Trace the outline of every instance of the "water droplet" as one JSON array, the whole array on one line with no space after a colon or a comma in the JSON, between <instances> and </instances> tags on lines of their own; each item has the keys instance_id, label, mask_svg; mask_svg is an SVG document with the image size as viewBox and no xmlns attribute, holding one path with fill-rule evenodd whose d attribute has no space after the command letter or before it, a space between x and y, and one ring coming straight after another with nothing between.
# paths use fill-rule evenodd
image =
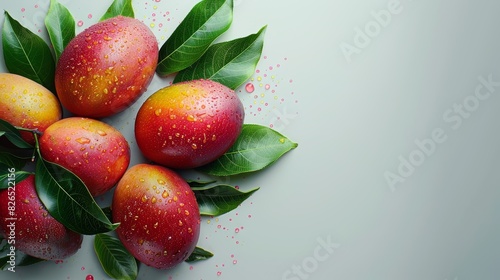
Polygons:
<instances>
[{"instance_id":1,"label":"water droplet","mask_svg":"<svg viewBox=\"0 0 500 280\"><path fill-rule=\"evenodd\" d=\"M245 89L248 93L252 93L255 89L253 84L251 83L247 83L245 87Z\"/></svg>"},{"instance_id":2,"label":"water droplet","mask_svg":"<svg viewBox=\"0 0 500 280\"><path fill-rule=\"evenodd\" d=\"M183 222L180 220L179 219L178 224L179 226L183 226Z\"/></svg>"},{"instance_id":3,"label":"water droplet","mask_svg":"<svg viewBox=\"0 0 500 280\"><path fill-rule=\"evenodd\" d=\"M86 144L90 143L90 139L89 139L85 137L81 137L75 140L76 141L81 144Z\"/></svg>"},{"instance_id":4,"label":"water droplet","mask_svg":"<svg viewBox=\"0 0 500 280\"><path fill-rule=\"evenodd\" d=\"M196 118L192 115L188 115L186 119L191 122L196 121Z\"/></svg>"},{"instance_id":5,"label":"water droplet","mask_svg":"<svg viewBox=\"0 0 500 280\"><path fill-rule=\"evenodd\" d=\"M155 114L156 116L160 116L162 111L161 108L156 110L155 109Z\"/></svg>"},{"instance_id":6,"label":"water droplet","mask_svg":"<svg viewBox=\"0 0 500 280\"><path fill-rule=\"evenodd\" d=\"M279 142L283 144L284 142L285 144L285 138L281 138L280 137Z\"/></svg>"},{"instance_id":7,"label":"water droplet","mask_svg":"<svg viewBox=\"0 0 500 280\"><path fill-rule=\"evenodd\" d=\"M164 198L166 198L170 195L169 194L165 189L162 194L163 199Z\"/></svg>"},{"instance_id":8,"label":"water droplet","mask_svg":"<svg viewBox=\"0 0 500 280\"><path fill-rule=\"evenodd\" d=\"M96 131L98 135L99 134L101 136L106 136L107 134L107 133L101 130L98 130Z\"/></svg>"},{"instance_id":9,"label":"water droplet","mask_svg":"<svg viewBox=\"0 0 500 280\"><path fill-rule=\"evenodd\" d=\"M237 233L239 233L240 229L239 228L235 228L234 232Z\"/></svg>"},{"instance_id":10,"label":"water droplet","mask_svg":"<svg viewBox=\"0 0 500 280\"><path fill-rule=\"evenodd\" d=\"M142 202L146 202L148 199L146 195L145 195L141 198Z\"/></svg>"},{"instance_id":11,"label":"water droplet","mask_svg":"<svg viewBox=\"0 0 500 280\"><path fill-rule=\"evenodd\" d=\"M191 145L192 149L196 150L198 148L196 143L194 143Z\"/></svg>"},{"instance_id":12,"label":"water droplet","mask_svg":"<svg viewBox=\"0 0 500 280\"><path fill-rule=\"evenodd\" d=\"M157 200L156 197L154 197L151 199L151 203L154 203L152 204L156 203Z\"/></svg>"}]
</instances>

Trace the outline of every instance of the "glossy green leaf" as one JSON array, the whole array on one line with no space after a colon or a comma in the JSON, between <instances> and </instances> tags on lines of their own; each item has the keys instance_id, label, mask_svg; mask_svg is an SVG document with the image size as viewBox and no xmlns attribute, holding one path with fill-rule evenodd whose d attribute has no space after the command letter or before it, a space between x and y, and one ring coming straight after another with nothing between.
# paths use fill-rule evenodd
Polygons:
<instances>
[{"instance_id":1,"label":"glossy green leaf","mask_svg":"<svg viewBox=\"0 0 500 280\"><path fill-rule=\"evenodd\" d=\"M213 180L203 181L193 180L186 180L186 181L192 189L193 188L200 187L204 187L214 183L217 181Z\"/></svg>"},{"instance_id":2,"label":"glossy green leaf","mask_svg":"<svg viewBox=\"0 0 500 280\"><path fill-rule=\"evenodd\" d=\"M5 137L14 145L19 148L33 148L33 146L25 141L24 140L21 136L18 129L6 121L1 119L0 120L0 132L2 132L2 136L0 136L1 137Z\"/></svg>"},{"instance_id":3,"label":"glossy green leaf","mask_svg":"<svg viewBox=\"0 0 500 280\"><path fill-rule=\"evenodd\" d=\"M0 165L0 190L3 189L7 189L11 186L14 186L28 177L28 176L32 174L31 172L20 170L12 172L9 171L9 168L7 168L1 164Z\"/></svg>"},{"instance_id":4,"label":"glossy green leaf","mask_svg":"<svg viewBox=\"0 0 500 280\"><path fill-rule=\"evenodd\" d=\"M194 251L191 254L185 261L188 262L194 262L208 259L212 257L213 257L213 253L210 252L200 247L195 247Z\"/></svg>"},{"instance_id":5,"label":"glossy green leaf","mask_svg":"<svg viewBox=\"0 0 500 280\"><path fill-rule=\"evenodd\" d=\"M182 70L188 67L198 60L206 51L213 42L230 27L233 17L233 0L204 0L196 4L167 40L161 47L159 53L159 59L157 67L157 73L161 75L168 75Z\"/></svg>"},{"instance_id":6,"label":"glossy green leaf","mask_svg":"<svg viewBox=\"0 0 500 280\"><path fill-rule=\"evenodd\" d=\"M174 83L191 80L202 79L209 79L221 83L234 90L240 86L252 76L260 59L264 43L264 38L266 27L263 27L259 32L250 36L212 45L199 60L189 67L179 72L174 79Z\"/></svg>"},{"instance_id":7,"label":"glossy green leaf","mask_svg":"<svg viewBox=\"0 0 500 280\"><path fill-rule=\"evenodd\" d=\"M111 5L106 12L101 18L100 21L103 21L107 19L115 17L120 15L123 16L134 18L135 17L133 8L132 4L132 0L114 0Z\"/></svg>"},{"instance_id":8,"label":"glossy green leaf","mask_svg":"<svg viewBox=\"0 0 500 280\"><path fill-rule=\"evenodd\" d=\"M94 249L103 269L111 278L115 279L132 280L137 278L138 270L136 259L128 252L119 239L105 234L96 234L94 241Z\"/></svg>"},{"instance_id":9,"label":"glossy green leaf","mask_svg":"<svg viewBox=\"0 0 500 280\"><path fill-rule=\"evenodd\" d=\"M254 172L265 168L276 161L287 152L297 147L299 145L291 141L287 138L273 129L263 126L255 124L244 124L240 135L233 146L224 154L219 158L213 162L199 168L199 170L208 174L216 176L229 176L243 173Z\"/></svg>"},{"instance_id":10,"label":"glossy green leaf","mask_svg":"<svg viewBox=\"0 0 500 280\"><path fill-rule=\"evenodd\" d=\"M216 216L224 214L235 209L244 201L260 188L255 188L247 192L243 192L230 185L214 185L216 186L193 187L191 188L195 194L199 206L200 214L208 216Z\"/></svg>"},{"instance_id":11,"label":"glossy green leaf","mask_svg":"<svg viewBox=\"0 0 500 280\"><path fill-rule=\"evenodd\" d=\"M7 12L4 12L5 18L2 31L2 37L3 55L7 69L11 73L17 74L26 77L40 84L49 90L55 92L54 80L55 66L54 58L50 49L46 42L40 37L21 25L18 21L14 20Z\"/></svg>"},{"instance_id":12,"label":"glossy green leaf","mask_svg":"<svg viewBox=\"0 0 500 280\"><path fill-rule=\"evenodd\" d=\"M8 167L9 168L13 168L17 170L21 170L28 162L32 160L34 151L31 149L26 149L14 148L10 147L8 148L0 145L0 163Z\"/></svg>"},{"instance_id":13,"label":"glossy green leaf","mask_svg":"<svg viewBox=\"0 0 500 280\"><path fill-rule=\"evenodd\" d=\"M49 35L50 40L54 49L56 60L57 61L64 49L67 45L75 36L75 22L73 17L67 8L61 4L56 0L50 0L50 6L44 21Z\"/></svg>"},{"instance_id":14,"label":"glossy green leaf","mask_svg":"<svg viewBox=\"0 0 500 280\"><path fill-rule=\"evenodd\" d=\"M84 183L75 175L65 168L57 164L49 162L43 159L39 151L38 152L39 156L36 163L35 172L35 181L37 193L40 199L50 214L57 220L68 228L78 233L83 234L90 235L112 231L117 228L118 224L112 224L94 200Z\"/></svg>"}]
</instances>

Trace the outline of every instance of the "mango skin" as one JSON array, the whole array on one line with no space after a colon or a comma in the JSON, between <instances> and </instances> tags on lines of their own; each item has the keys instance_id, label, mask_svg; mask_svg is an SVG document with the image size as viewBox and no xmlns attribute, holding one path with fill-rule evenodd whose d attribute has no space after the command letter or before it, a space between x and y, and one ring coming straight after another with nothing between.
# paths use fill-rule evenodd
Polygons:
<instances>
[{"instance_id":1,"label":"mango skin","mask_svg":"<svg viewBox=\"0 0 500 280\"><path fill-rule=\"evenodd\" d=\"M145 157L157 163L170 168L179 169L195 168L214 161L229 149L235 142L241 131L245 114L243 105L234 91L215 81L201 79L177 83L161 89L150 96L142 105L137 114L135 125L135 136L138 146Z\"/></svg>"},{"instance_id":2,"label":"mango skin","mask_svg":"<svg viewBox=\"0 0 500 280\"><path fill-rule=\"evenodd\" d=\"M83 236L70 230L53 218L47 211L38 197L35 188L35 175L30 176L17 184L14 189L5 189L0 191L0 206L1 231L5 239L9 241L9 236L15 237L10 245L14 245L19 250L29 255L46 260L59 260L67 258L77 252L80 248L83 240ZM15 209L12 216L8 208L14 201ZM15 226L14 231L14 235L10 235L12 228L9 227L12 221ZM15 221L7 220L14 217Z\"/></svg>"},{"instance_id":3,"label":"mango skin","mask_svg":"<svg viewBox=\"0 0 500 280\"><path fill-rule=\"evenodd\" d=\"M71 171L76 175L85 183L91 194L95 197L103 194L115 186L127 169L130 162L130 148L128 143L124 136L115 128L101 121L88 118L72 117L65 118L49 126L39 140L40 151L45 160L59 164Z\"/></svg>"},{"instance_id":4,"label":"mango skin","mask_svg":"<svg viewBox=\"0 0 500 280\"><path fill-rule=\"evenodd\" d=\"M116 230L118 237L130 253L141 262L149 266L159 269L166 269L174 267L185 260L193 251L198 241L200 232L200 214L195 195L185 180L175 172L162 166L147 164L137 164L129 169L124 175L114 190L112 205L113 222L121 224Z\"/></svg>"},{"instance_id":5,"label":"mango skin","mask_svg":"<svg viewBox=\"0 0 500 280\"><path fill-rule=\"evenodd\" d=\"M94 24L76 36L66 47L62 53L56 66L55 79L56 91L62 105L69 111L78 116L96 118L111 116L127 108L146 91L154 75L158 57L158 43L152 31L142 22L133 18L118 16L113 18Z\"/></svg>"},{"instance_id":6,"label":"mango skin","mask_svg":"<svg viewBox=\"0 0 500 280\"><path fill-rule=\"evenodd\" d=\"M56 96L43 86L27 78L16 74L6 73L0 73L0 118L15 126L31 129L37 129L42 132L49 126L62 118L62 108ZM31 144L36 143L31 132L22 131L21 135L24 140Z\"/></svg>"}]
</instances>

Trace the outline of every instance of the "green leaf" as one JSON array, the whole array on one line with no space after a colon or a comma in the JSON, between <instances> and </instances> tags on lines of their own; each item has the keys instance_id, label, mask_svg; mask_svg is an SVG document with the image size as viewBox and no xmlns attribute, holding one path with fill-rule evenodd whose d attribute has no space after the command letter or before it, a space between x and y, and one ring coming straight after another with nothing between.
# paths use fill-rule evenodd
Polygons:
<instances>
[{"instance_id":1,"label":"green leaf","mask_svg":"<svg viewBox=\"0 0 500 280\"><path fill-rule=\"evenodd\" d=\"M204 187L216 182L215 180L205 181L187 180L186 181L190 186L192 188L200 187Z\"/></svg>"},{"instance_id":2,"label":"green leaf","mask_svg":"<svg viewBox=\"0 0 500 280\"><path fill-rule=\"evenodd\" d=\"M59 58L64 49L67 45L75 36L75 22L73 17L67 8L55 0L50 0L50 6L44 21L56 56L56 62Z\"/></svg>"},{"instance_id":3,"label":"green leaf","mask_svg":"<svg viewBox=\"0 0 500 280\"><path fill-rule=\"evenodd\" d=\"M201 215L210 216L216 216L224 214L233 210L260 188L253 189L247 192L243 192L230 185L215 185L217 186L194 187L192 189L195 194L199 207L200 213Z\"/></svg>"},{"instance_id":4,"label":"green leaf","mask_svg":"<svg viewBox=\"0 0 500 280\"><path fill-rule=\"evenodd\" d=\"M35 181L37 193L40 199L50 214L57 220L68 228L80 234L91 235L111 231L117 228L118 224L112 224L98 205L93 198L84 183L74 174L60 165L44 160L38 150L39 157L37 160L35 170Z\"/></svg>"},{"instance_id":5,"label":"green leaf","mask_svg":"<svg viewBox=\"0 0 500 280\"><path fill-rule=\"evenodd\" d=\"M159 59L157 67L157 73L165 76L179 71L188 67L198 60L206 51L216 38L228 30L232 22L233 16L233 0L203 0L194 6L192 9L162 46L159 52Z\"/></svg>"},{"instance_id":6,"label":"green leaf","mask_svg":"<svg viewBox=\"0 0 500 280\"><path fill-rule=\"evenodd\" d=\"M202 260L205 260L210 258L213 257L213 253L210 252L204 249L199 247L195 247L194 251L191 254L185 261L188 262L194 262Z\"/></svg>"},{"instance_id":7,"label":"green leaf","mask_svg":"<svg viewBox=\"0 0 500 280\"><path fill-rule=\"evenodd\" d=\"M199 170L208 174L218 176L229 176L243 173L254 172L265 168L276 161L287 152L297 147L299 145L291 141L283 135L272 129L264 126L253 124L244 124L240 135L233 146L224 154L219 158L213 162L199 168Z\"/></svg>"},{"instance_id":8,"label":"green leaf","mask_svg":"<svg viewBox=\"0 0 500 280\"><path fill-rule=\"evenodd\" d=\"M5 137L14 145L19 148L33 148L33 146L22 139L21 134L20 134L18 129L6 121L1 119L0 120L0 132L2 132L2 137L6 136Z\"/></svg>"},{"instance_id":9,"label":"green leaf","mask_svg":"<svg viewBox=\"0 0 500 280\"><path fill-rule=\"evenodd\" d=\"M6 11L2 34L3 54L6 66L9 72L23 76L32 80L40 84L55 93L54 79L55 69L55 62L50 49L46 42L40 37L21 25L18 21L14 20Z\"/></svg>"},{"instance_id":10,"label":"green leaf","mask_svg":"<svg viewBox=\"0 0 500 280\"><path fill-rule=\"evenodd\" d=\"M0 164L1 169L0 174L0 190L3 189L8 189L10 185L11 186L12 186L12 182L16 182L14 183L17 184L27 178L28 176L33 174L33 173L25 171L18 171L10 172L9 169L4 166L1 166L4 164Z\"/></svg>"},{"instance_id":11,"label":"green leaf","mask_svg":"<svg viewBox=\"0 0 500 280\"><path fill-rule=\"evenodd\" d=\"M115 17L120 15L123 16L134 18L135 17L133 8L132 4L132 0L114 0L113 2L106 12L101 18L100 21L103 21L107 19Z\"/></svg>"},{"instance_id":12,"label":"green leaf","mask_svg":"<svg viewBox=\"0 0 500 280\"><path fill-rule=\"evenodd\" d=\"M174 83L191 80L202 79L208 79L219 82L234 90L240 86L252 76L260 59L263 47L266 27L264 27L257 33L246 37L233 40L228 42L224 42L212 45L200 59L188 68L178 73L173 81Z\"/></svg>"},{"instance_id":13,"label":"green leaf","mask_svg":"<svg viewBox=\"0 0 500 280\"><path fill-rule=\"evenodd\" d=\"M94 241L94 249L101 265L107 274L114 279L132 280L137 278L138 270L136 259L128 252L119 239L110 236L105 234L96 234Z\"/></svg>"},{"instance_id":14,"label":"green leaf","mask_svg":"<svg viewBox=\"0 0 500 280\"><path fill-rule=\"evenodd\" d=\"M4 164L3 165L9 168L13 168L19 170L23 168L29 160L30 162L33 157L33 149L6 148L0 145L0 165Z\"/></svg>"}]
</instances>

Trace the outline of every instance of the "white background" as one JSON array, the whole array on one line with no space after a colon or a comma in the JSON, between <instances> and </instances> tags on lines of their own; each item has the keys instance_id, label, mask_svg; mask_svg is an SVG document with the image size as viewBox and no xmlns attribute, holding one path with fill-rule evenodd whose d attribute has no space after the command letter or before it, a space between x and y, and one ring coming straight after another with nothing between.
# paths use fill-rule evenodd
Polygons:
<instances>
[{"instance_id":1,"label":"white background","mask_svg":"<svg viewBox=\"0 0 500 280\"><path fill-rule=\"evenodd\" d=\"M262 188L235 211L218 218L204 218L199 245L215 253L212 259L192 264L183 264L169 271L159 271L142 265L138 279L312 279L439 280L498 279L500 250L499 157L500 86L483 87L479 99L475 94L481 78L500 81L499 2L456 0L288 1L236 0L233 27L219 40L228 40L254 33L267 24L264 55L252 80L257 90L252 95L240 88L240 95L248 111L246 121L273 126L300 145L264 172L225 180L243 189ZM18 269L16 273L2 272L1 279L83 279L90 274L96 279L107 279L95 257L92 247L92 237L88 237L77 254L61 263L48 262ZM152 27L161 45L196 2L176 0L134 0L136 17ZM44 13L48 8L48 0L32 1L4 1L0 6L35 32L46 37L42 22ZM77 32L97 21L112 1L61 1L83 25ZM133 114L145 97L169 83L169 79L156 77L148 91L130 110L106 121L120 128L133 145ZM276 93L265 90L263 85L270 83ZM135 149L133 164L142 160ZM386 174L402 180L388 182ZM110 195L98 201L105 204ZM325 242L331 245L328 250L322 247ZM428 144L423 149L416 142ZM442 134L431 140L436 131Z\"/></svg>"}]
</instances>

